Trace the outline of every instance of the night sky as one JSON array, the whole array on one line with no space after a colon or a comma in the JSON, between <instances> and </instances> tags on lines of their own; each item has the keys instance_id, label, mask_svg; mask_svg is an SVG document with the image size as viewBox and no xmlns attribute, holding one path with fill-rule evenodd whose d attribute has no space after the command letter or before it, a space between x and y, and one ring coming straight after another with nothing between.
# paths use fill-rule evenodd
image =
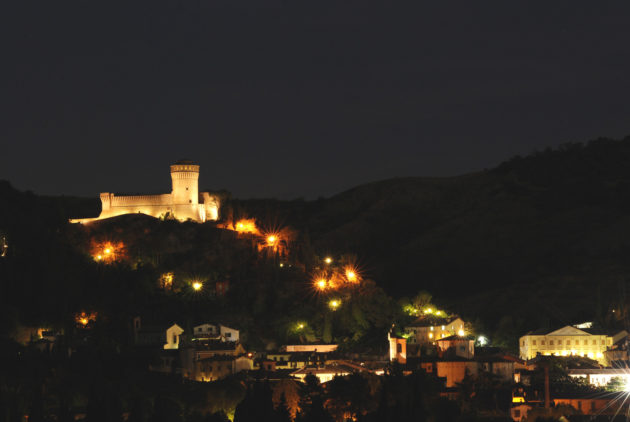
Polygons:
<instances>
[{"instance_id":1,"label":"night sky","mask_svg":"<svg viewBox=\"0 0 630 422\"><path fill-rule=\"evenodd\" d=\"M17 188L38 193L95 196L102 191L126 193L170 192L169 164L184 156L201 164L200 189L227 189L238 197L314 198L331 195L369 181L401 176L451 176L489 168L514 155L573 141L584 141L601 136L620 138L630 133L630 2L572 1L486 1L387 3L378 7L367 1L239 0L79 2L14 0L14 4L1 6L0 178L9 180Z\"/></svg>"}]
</instances>

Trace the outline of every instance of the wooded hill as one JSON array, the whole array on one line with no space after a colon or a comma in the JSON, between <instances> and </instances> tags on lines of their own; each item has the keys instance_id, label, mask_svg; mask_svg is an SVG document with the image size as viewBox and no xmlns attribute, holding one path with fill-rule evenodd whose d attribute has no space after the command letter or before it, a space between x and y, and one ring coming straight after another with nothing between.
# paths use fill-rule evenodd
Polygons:
<instances>
[{"instance_id":1,"label":"wooded hill","mask_svg":"<svg viewBox=\"0 0 630 422\"><path fill-rule=\"evenodd\" d=\"M410 296L421 290L429 290L437 301L471 319L480 318L482 325L505 324L504 331L517 331L542 325L571 323L594 319L610 323L613 316L623 324L626 317L626 290L630 268L630 137L623 140L600 139L584 144L571 144L511 159L491 170L451 178L401 178L366 184L331 197L314 201L247 200L231 199L223 206L223 216L228 218L253 217L263 224L290 226L298 233L301 247L318 255L356 254L363 272L394 297ZM14 191L7 183L0 183L0 230L11 232L18 227L26 233L54 227L65 218L98 214L98 199L44 198Z\"/></svg>"}]
</instances>

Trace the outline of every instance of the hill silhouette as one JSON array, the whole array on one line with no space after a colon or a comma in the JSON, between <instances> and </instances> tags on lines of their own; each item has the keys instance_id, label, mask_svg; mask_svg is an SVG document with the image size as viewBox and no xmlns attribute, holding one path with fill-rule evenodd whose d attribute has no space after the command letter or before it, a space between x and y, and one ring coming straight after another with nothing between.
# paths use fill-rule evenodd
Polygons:
<instances>
[{"instance_id":1,"label":"hill silhouette","mask_svg":"<svg viewBox=\"0 0 630 422\"><path fill-rule=\"evenodd\" d=\"M366 271L392 295L411 295L420 290L429 290L436 297L472 316L483 314L489 319L515 313L553 323L569 323L577 319L605 318L607 309L623 299L630 269L630 138L615 140L601 138L584 144L569 144L509 160L491 170L451 178L404 178L387 180L363 185L329 198L310 203L270 201L243 201L238 205L254 215L279 215L290 224L308 232L316 250L338 253L351 250L359 256Z\"/></svg>"},{"instance_id":2,"label":"hill silhouette","mask_svg":"<svg viewBox=\"0 0 630 422\"><path fill-rule=\"evenodd\" d=\"M570 144L511 159L491 170L450 178L399 178L362 185L334 196L313 201L247 200L229 199L224 206L223 216L229 218L254 217L264 226L290 226L299 234L297 242L306 257L308 250L320 255L355 254L364 273L394 297L411 296L421 290L430 291L437 300L471 319L480 318L482 324L511 324L515 331L547 324L572 323L581 319L605 322L615 309L614 319L625 321L627 313L625 302L630 266L630 138L614 140L601 138L584 144ZM2 230L9 233L16 246L29 236L60 226L65 218L98 214L98 199L40 197L15 191L7 182L0 185ZM13 235L17 228L30 235Z\"/></svg>"}]
</instances>

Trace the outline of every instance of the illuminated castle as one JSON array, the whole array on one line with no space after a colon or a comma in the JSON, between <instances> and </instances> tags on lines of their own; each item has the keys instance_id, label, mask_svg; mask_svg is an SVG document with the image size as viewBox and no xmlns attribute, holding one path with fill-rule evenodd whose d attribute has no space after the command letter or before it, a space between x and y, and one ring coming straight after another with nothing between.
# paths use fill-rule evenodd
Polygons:
<instances>
[{"instance_id":1,"label":"illuminated castle","mask_svg":"<svg viewBox=\"0 0 630 422\"><path fill-rule=\"evenodd\" d=\"M171 166L172 192L168 194L154 195L120 196L107 192L99 194L102 204L102 212L98 217L70 220L75 223L85 223L126 214L140 213L158 218L171 216L180 221L192 220L198 222L204 222L210 220L217 220L220 202L218 197L207 192L198 192L199 166L190 161L179 161Z\"/></svg>"}]
</instances>

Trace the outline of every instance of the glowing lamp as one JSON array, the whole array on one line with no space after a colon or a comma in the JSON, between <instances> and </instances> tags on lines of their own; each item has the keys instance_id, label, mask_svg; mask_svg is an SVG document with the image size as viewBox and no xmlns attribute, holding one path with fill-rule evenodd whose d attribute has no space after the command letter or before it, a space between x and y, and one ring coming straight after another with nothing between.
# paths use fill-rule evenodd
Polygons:
<instances>
[{"instance_id":1,"label":"glowing lamp","mask_svg":"<svg viewBox=\"0 0 630 422\"><path fill-rule=\"evenodd\" d=\"M203 286L202 282L196 281L192 283L192 286L195 291L200 291Z\"/></svg>"},{"instance_id":2,"label":"glowing lamp","mask_svg":"<svg viewBox=\"0 0 630 422\"><path fill-rule=\"evenodd\" d=\"M330 309L334 311L334 310L338 309L338 308L341 304L340 300L334 299L330 301L329 304Z\"/></svg>"},{"instance_id":3,"label":"glowing lamp","mask_svg":"<svg viewBox=\"0 0 630 422\"><path fill-rule=\"evenodd\" d=\"M323 279L319 279L316 283L317 288L320 290L325 290L326 288L326 280Z\"/></svg>"},{"instance_id":4,"label":"glowing lamp","mask_svg":"<svg viewBox=\"0 0 630 422\"><path fill-rule=\"evenodd\" d=\"M104 253L108 255L111 254L112 251L111 248L106 248L104 251Z\"/></svg>"},{"instance_id":5,"label":"glowing lamp","mask_svg":"<svg viewBox=\"0 0 630 422\"><path fill-rule=\"evenodd\" d=\"M298 325L298 329L300 329L300 330L304 328L304 324L303 323L299 323Z\"/></svg>"},{"instance_id":6,"label":"glowing lamp","mask_svg":"<svg viewBox=\"0 0 630 422\"><path fill-rule=\"evenodd\" d=\"M465 334L464 330L460 329L457 334L459 335L457 336L463 337Z\"/></svg>"},{"instance_id":7,"label":"glowing lamp","mask_svg":"<svg viewBox=\"0 0 630 422\"><path fill-rule=\"evenodd\" d=\"M346 278L350 281L356 281L357 278L356 273L352 270L347 270L346 273Z\"/></svg>"},{"instance_id":8,"label":"glowing lamp","mask_svg":"<svg viewBox=\"0 0 630 422\"><path fill-rule=\"evenodd\" d=\"M425 314L431 314L433 313L433 309L431 308L426 308L424 311Z\"/></svg>"},{"instance_id":9,"label":"glowing lamp","mask_svg":"<svg viewBox=\"0 0 630 422\"><path fill-rule=\"evenodd\" d=\"M326 264L331 264L332 262L332 258L330 257L326 257L324 261L325 261Z\"/></svg>"},{"instance_id":10,"label":"glowing lamp","mask_svg":"<svg viewBox=\"0 0 630 422\"><path fill-rule=\"evenodd\" d=\"M483 347L488 342L487 338L483 336L479 336L477 340L478 340L479 345Z\"/></svg>"},{"instance_id":11,"label":"glowing lamp","mask_svg":"<svg viewBox=\"0 0 630 422\"><path fill-rule=\"evenodd\" d=\"M274 235L269 235L267 238L267 243L271 245L275 244L276 240L277 242L277 237Z\"/></svg>"},{"instance_id":12,"label":"glowing lamp","mask_svg":"<svg viewBox=\"0 0 630 422\"><path fill-rule=\"evenodd\" d=\"M87 317L81 317L83 318L79 318L79 323L83 325L84 326L86 326L87 325L89 321Z\"/></svg>"},{"instance_id":13,"label":"glowing lamp","mask_svg":"<svg viewBox=\"0 0 630 422\"><path fill-rule=\"evenodd\" d=\"M435 312L435 315L438 316L442 315L442 311L439 310Z\"/></svg>"}]
</instances>

